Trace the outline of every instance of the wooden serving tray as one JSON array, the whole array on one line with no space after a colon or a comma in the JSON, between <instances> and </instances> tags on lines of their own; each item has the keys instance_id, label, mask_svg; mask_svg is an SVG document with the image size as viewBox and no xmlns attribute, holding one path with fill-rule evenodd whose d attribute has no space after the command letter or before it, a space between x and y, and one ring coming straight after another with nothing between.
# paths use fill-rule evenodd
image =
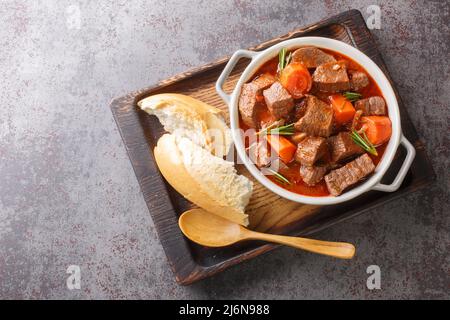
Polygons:
<instances>
[{"instance_id":1,"label":"wooden serving tray","mask_svg":"<svg viewBox=\"0 0 450 320\"><path fill-rule=\"evenodd\" d=\"M259 255L276 247L275 245L258 242L246 242L222 248L207 248L192 243L182 235L177 223L180 214L194 206L169 186L159 172L153 157L152 151L158 139L164 132L163 128L156 117L148 115L137 107L136 102L149 95L167 92L181 93L195 97L228 113L227 107L215 91L215 82L228 60L227 57L172 77L154 86L133 92L112 101L111 108L157 231L162 244L178 283L186 285L219 272L226 268ZM252 178L243 165L238 165L237 170L254 181L255 185L254 193L247 208L250 218L251 229L291 235L309 235L339 222L360 214L381 204L416 190L435 179L434 173L423 144L419 141L416 131L408 117L407 111L398 95L401 115L403 134L416 147L417 155L403 184L397 192L387 193L373 191L366 193L351 201L337 205L322 207L300 204L283 199L266 189ZM295 30L286 35L270 40L251 49L256 51L264 49L281 41L302 36L321 36L340 40L356 47L375 61L390 79L388 71L360 12L356 10L351 10L307 27ZM389 183L393 180L403 161L406 151L399 147L396 157L382 182ZM225 90L231 91L248 62L242 60L235 68L225 85Z\"/></svg>"}]
</instances>

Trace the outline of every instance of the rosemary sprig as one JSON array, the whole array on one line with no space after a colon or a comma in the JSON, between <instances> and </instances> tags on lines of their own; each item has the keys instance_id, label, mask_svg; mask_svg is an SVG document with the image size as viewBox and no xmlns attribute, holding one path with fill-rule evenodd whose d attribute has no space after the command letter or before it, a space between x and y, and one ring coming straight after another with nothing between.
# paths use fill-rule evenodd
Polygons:
<instances>
[{"instance_id":1,"label":"rosemary sprig","mask_svg":"<svg viewBox=\"0 0 450 320\"><path fill-rule=\"evenodd\" d=\"M368 139L364 131L361 136L356 130L352 130L351 137L355 143L365 150L366 151L373 155L378 156L378 155L377 151L375 147Z\"/></svg>"},{"instance_id":2,"label":"rosemary sprig","mask_svg":"<svg viewBox=\"0 0 450 320\"><path fill-rule=\"evenodd\" d=\"M285 66L289 64L291 62L292 58L292 52L289 52L289 53L285 61Z\"/></svg>"},{"instance_id":3,"label":"rosemary sprig","mask_svg":"<svg viewBox=\"0 0 450 320\"><path fill-rule=\"evenodd\" d=\"M279 56L278 71L279 72L280 72L285 68L287 64L289 64L292 58L292 52L289 53L287 57L286 56L286 50L287 49L283 48L279 51L278 58Z\"/></svg>"},{"instance_id":4,"label":"rosemary sprig","mask_svg":"<svg viewBox=\"0 0 450 320\"><path fill-rule=\"evenodd\" d=\"M288 180L290 179L288 179L281 174L269 168L266 169L273 174L276 179L283 183L290 185L293 184Z\"/></svg>"},{"instance_id":5,"label":"rosemary sprig","mask_svg":"<svg viewBox=\"0 0 450 320\"><path fill-rule=\"evenodd\" d=\"M352 102L354 102L362 98L362 94L355 92L344 92L343 95L345 98Z\"/></svg>"},{"instance_id":6,"label":"rosemary sprig","mask_svg":"<svg viewBox=\"0 0 450 320\"><path fill-rule=\"evenodd\" d=\"M269 134L278 135L293 135L295 132L294 127L294 123L293 123L286 125L273 128L274 127L270 127L270 126L258 132L257 131L257 135L265 135Z\"/></svg>"}]
</instances>

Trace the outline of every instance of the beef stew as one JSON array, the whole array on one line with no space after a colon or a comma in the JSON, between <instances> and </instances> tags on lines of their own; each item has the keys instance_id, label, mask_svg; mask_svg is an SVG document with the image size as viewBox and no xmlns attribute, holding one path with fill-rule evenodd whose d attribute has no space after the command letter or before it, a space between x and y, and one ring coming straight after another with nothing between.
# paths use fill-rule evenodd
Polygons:
<instances>
[{"instance_id":1,"label":"beef stew","mask_svg":"<svg viewBox=\"0 0 450 320\"><path fill-rule=\"evenodd\" d=\"M242 88L238 104L240 115L240 126L243 130L254 129L255 142L246 141L247 153L260 170L271 180L289 191L308 196L337 196L364 180L373 173L384 152L392 131L385 101L377 85L363 67L348 57L330 50L309 46L298 48L289 52L282 48L279 56L266 62ZM262 147L261 143L267 144L267 148ZM283 164L274 167L274 163ZM275 174L266 174L275 170Z\"/></svg>"}]
</instances>

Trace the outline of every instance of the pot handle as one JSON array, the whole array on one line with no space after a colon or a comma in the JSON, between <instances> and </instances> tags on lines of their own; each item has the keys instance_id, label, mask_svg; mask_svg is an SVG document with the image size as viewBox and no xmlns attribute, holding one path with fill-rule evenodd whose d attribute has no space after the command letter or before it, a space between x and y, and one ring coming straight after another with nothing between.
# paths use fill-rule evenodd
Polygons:
<instances>
[{"instance_id":1,"label":"pot handle","mask_svg":"<svg viewBox=\"0 0 450 320\"><path fill-rule=\"evenodd\" d=\"M397 190L401 185L414 159L416 153L415 149L411 143L402 135L400 143L404 146L407 151L407 155L397 175L394 180L390 185L386 185L381 183L379 183L373 187L373 190L381 191L386 192L393 192Z\"/></svg>"},{"instance_id":2,"label":"pot handle","mask_svg":"<svg viewBox=\"0 0 450 320\"><path fill-rule=\"evenodd\" d=\"M234 68L238 61L242 58L247 58L252 59L260 53L258 52L240 49L236 51L231 57L223 70L216 83L215 87L217 92L224 101L228 104L230 103L230 95L223 91L223 85L227 78Z\"/></svg>"}]
</instances>

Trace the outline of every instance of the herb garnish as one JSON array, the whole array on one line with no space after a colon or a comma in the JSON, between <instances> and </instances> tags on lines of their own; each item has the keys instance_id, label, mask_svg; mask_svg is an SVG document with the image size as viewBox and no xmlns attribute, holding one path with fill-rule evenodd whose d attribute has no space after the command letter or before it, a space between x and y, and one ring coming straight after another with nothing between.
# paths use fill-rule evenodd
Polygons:
<instances>
[{"instance_id":1,"label":"herb garnish","mask_svg":"<svg viewBox=\"0 0 450 320\"><path fill-rule=\"evenodd\" d=\"M287 64L289 64L292 58L292 54L291 51L287 57L286 56L286 49L284 48L282 48L279 52L278 58L279 56L278 71L280 72L285 68Z\"/></svg>"},{"instance_id":2,"label":"herb garnish","mask_svg":"<svg viewBox=\"0 0 450 320\"><path fill-rule=\"evenodd\" d=\"M352 130L351 137L355 143L365 150L366 151L373 155L378 156L378 155L377 151L375 147L369 140L366 135L364 131L363 131L361 136L356 130Z\"/></svg>"},{"instance_id":3,"label":"herb garnish","mask_svg":"<svg viewBox=\"0 0 450 320\"><path fill-rule=\"evenodd\" d=\"M285 64L285 66L289 64L291 62L292 58L292 52L289 52L289 53L285 61L286 61Z\"/></svg>"},{"instance_id":4,"label":"herb garnish","mask_svg":"<svg viewBox=\"0 0 450 320\"><path fill-rule=\"evenodd\" d=\"M345 98L352 102L354 102L362 98L362 94L355 92L344 92L343 95Z\"/></svg>"},{"instance_id":5,"label":"herb garnish","mask_svg":"<svg viewBox=\"0 0 450 320\"><path fill-rule=\"evenodd\" d=\"M294 123L293 123L286 125L273 128L274 127L270 127L270 126L258 132L257 131L257 135L265 135L269 134L276 135L293 135L295 132L294 127Z\"/></svg>"},{"instance_id":6,"label":"herb garnish","mask_svg":"<svg viewBox=\"0 0 450 320\"><path fill-rule=\"evenodd\" d=\"M283 183L291 185L292 183L288 180L290 179L288 179L281 174L269 168L266 169L273 174L276 179Z\"/></svg>"}]
</instances>

